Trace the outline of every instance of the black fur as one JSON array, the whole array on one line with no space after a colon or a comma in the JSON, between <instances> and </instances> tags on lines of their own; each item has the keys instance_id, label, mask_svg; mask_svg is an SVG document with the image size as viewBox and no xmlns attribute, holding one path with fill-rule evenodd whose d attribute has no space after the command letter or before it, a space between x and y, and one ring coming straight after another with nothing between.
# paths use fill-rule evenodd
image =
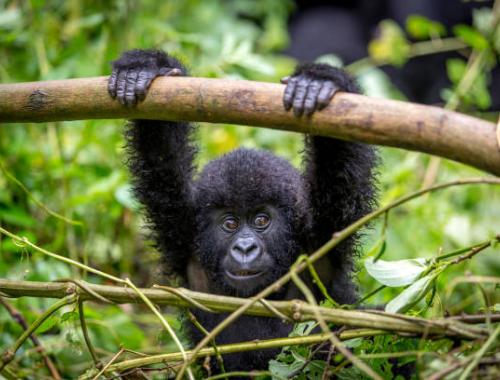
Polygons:
<instances>
[{"instance_id":1,"label":"black fur","mask_svg":"<svg viewBox=\"0 0 500 380\"><path fill-rule=\"evenodd\" d=\"M207 291L221 294L241 295L226 283L221 273L221 247L226 244L215 229L211 214L213 210L220 208L247 210L264 204L271 205L278 210L277 227L264 238L264 242L275 263L266 285L283 275L301 253L313 251L329 240L333 233L345 227L371 210L375 192L373 170L376 160L374 149L367 145L320 137L308 136L305 141L304 170L302 174L286 161L268 152L248 149L238 149L211 162L196 177L193 162L195 150L189 139L194 127L187 123L144 120L132 121L126 133L128 143L129 163L137 196L145 206L148 223L159 249L164 256L168 274L180 277L186 286L194 287L188 280L188 263L195 259L209 279ZM331 252L323 263L323 277L332 296L338 303L353 303L356 298L356 288L351 278L357 238L353 237ZM186 72L185 68L175 59L161 52L136 50L125 54L115 62L110 87L110 94L118 98L128 96L129 104L135 103L133 88L123 89L122 95L113 90L117 78L127 79L123 71L131 72L144 69L151 79L173 68ZM244 316L227 328L217 339L218 344L286 336L292 327L276 319ZM297 87L296 96L302 90L306 92L310 82L330 85L332 89L329 100L336 90L358 92L358 88L352 79L341 70L326 65L306 64L297 68L292 78ZM277 350L226 355L225 365L228 370L246 370L264 368ZM197 318L209 330L216 326L225 316L195 311ZM274 300L299 296L291 285L273 295ZM202 336L195 331L193 335L196 341ZM251 290L254 294L264 286ZM294 104L294 111L302 105ZM314 103L315 110L322 107Z\"/></svg>"}]
</instances>

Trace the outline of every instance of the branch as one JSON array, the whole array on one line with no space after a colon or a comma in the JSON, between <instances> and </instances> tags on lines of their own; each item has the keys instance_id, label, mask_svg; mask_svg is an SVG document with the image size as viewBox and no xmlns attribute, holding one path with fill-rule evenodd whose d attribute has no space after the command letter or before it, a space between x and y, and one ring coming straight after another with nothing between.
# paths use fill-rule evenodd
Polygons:
<instances>
[{"instance_id":1,"label":"branch","mask_svg":"<svg viewBox=\"0 0 500 380\"><path fill-rule=\"evenodd\" d=\"M112 100L107 93L107 77L89 78L0 85L0 122L38 122L68 120L130 118L201 121L217 123L230 123L266 127L395 147L423 152L447 158L477 167L496 175L500 175L500 149L496 141L494 124L483 120L435 107L345 93L337 94L327 108L309 117L295 118L292 112L286 112L281 102L284 85L240 80L193 78L157 78L153 84L146 100L135 108L127 108Z\"/></svg>"},{"instance_id":2,"label":"branch","mask_svg":"<svg viewBox=\"0 0 500 380\"><path fill-rule=\"evenodd\" d=\"M55 365L47 353L44 347L36 334L32 333L29 337L35 347L37 347L38 351L42 357L45 364L49 372L54 380L61 380L61 377ZM22 314L5 300L4 298L0 296L0 303L7 311L11 316L22 328L25 331L29 329L28 325Z\"/></svg>"},{"instance_id":3,"label":"branch","mask_svg":"<svg viewBox=\"0 0 500 380\"><path fill-rule=\"evenodd\" d=\"M321 343L328 340L331 334L320 333L322 334L314 334L306 336L300 336L270 339L266 340L257 340L221 345L218 346L218 350L221 354L225 354L284 347L288 346ZM166 363L177 363L183 359L180 353L169 353L165 354L160 354L134 359L125 360L110 366L106 372L110 373L114 371L121 372L135 368L139 368L155 364ZM385 335L384 332L368 330L349 330L339 333L339 339L344 340L381 335ZM216 355L214 347L205 348L196 353L190 351L186 352L196 358ZM81 380L85 380L90 379L93 374L91 371L81 376Z\"/></svg>"},{"instance_id":4,"label":"branch","mask_svg":"<svg viewBox=\"0 0 500 380\"><path fill-rule=\"evenodd\" d=\"M271 309L260 303L256 303L246 310L245 314L257 316L278 317L272 310L276 310L296 322L302 321L315 320L319 314L326 322L353 327L390 331L403 334L457 336L466 339L472 339L485 336L488 331L450 318L431 320L413 317L402 318L403 316L389 313L368 311L336 309L309 305L305 302L297 300L287 301L274 301L266 300L267 304L271 305ZM121 304L126 303L143 303L136 293L129 288L118 286L97 285L85 283L85 287L78 287L71 282L41 282L0 279L0 291L3 296L16 297L27 296L49 298L62 298L77 292L79 300L90 300L103 303L102 298ZM249 299L217 295L192 291L186 289L176 288L180 295L153 288L140 289L140 293L147 297L151 303L158 305L170 305L180 307L194 307L191 299L215 312L228 312L236 310L247 303ZM457 325L459 329L449 328ZM97 299L96 294L102 297Z\"/></svg>"}]
</instances>

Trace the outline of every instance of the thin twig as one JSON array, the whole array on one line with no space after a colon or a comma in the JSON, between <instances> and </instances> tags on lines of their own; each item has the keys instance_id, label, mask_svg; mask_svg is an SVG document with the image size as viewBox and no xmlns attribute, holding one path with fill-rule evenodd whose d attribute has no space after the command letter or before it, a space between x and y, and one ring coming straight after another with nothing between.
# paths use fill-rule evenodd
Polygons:
<instances>
[{"instance_id":1,"label":"thin twig","mask_svg":"<svg viewBox=\"0 0 500 380\"><path fill-rule=\"evenodd\" d=\"M62 299L58 300L39 316L23 333L16 341L12 347L4 351L0 360L0 371L9 363L14 359L16 353L23 344L36 330L41 324L53 314L57 311L64 306L74 303L76 300L76 294L71 294Z\"/></svg>"},{"instance_id":2,"label":"thin twig","mask_svg":"<svg viewBox=\"0 0 500 380\"><path fill-rule=\"evenodd\" d=\"M186 352L180 340L173 329L167 321L154 305L145 294L138 289L130 280L131 279L126 278L125 281L127 285L133 289L150 309L157 317L172 338L179 349L182 355L183 359L187 366L186 370L190 379L194 380L194 376L189 366L188 359Z\"/></svg>"},{"instance_id":3,"label":"thin twig","mask_svg":"<svg viewBox=\"0 0 500 380\"><path fill-rule=\"evenodd\" d=\"M470 364L466 368L460 376L459 380L466 380L472 371L478 364L482 358L491 347L497 342L498 345L497 338L500 334L500 325L498 325L488 339L474 355L474 357Z\"/></svg>"},{"instance_id":4,"label":"thin twig","mask_svg":"<svg viewBox=\"0 0 500 380\"><path fill-rule=\"evenodd\" d=\"M37 347L38 351L42 357L48 370L52 377L56 380L60 380L61 377L55 365L45 350L37 335L33 333L29 337L35 347ZM21 326L23 330L28 330L28 325L22 314L5 300L3 297L0 297L0 302L15 321Z\"/></svg>"},{"instance_id":5,"label":"thin twig","mask_svg":"<svg viewBox=\"0 0 500 380\"><path fill-rule=\"evenodd\" d=\"M79 316L81 328L86 345L93 360L95 366L98 368L100 363L89 336L88 330L84 313L83 301L81 300L82 299L78 300L78 306Z\"/></svg>"},{"instance_id":6,"label":"thin twig","mask_svg":"<svg viewBox=\"0 0 500 380\"><path fill-rule=\"evenodd\" d=\"M92 380L98 380L101 375L113 364L124 351L123 347L122 349L121 347L120 349L100 371L95 376Z\"/></svg>"},{"instance_id":7,"label":"thin twig","mask_svg":"<svg viewBox=\"0 0 500 380\"><path fill-rule=\"evenodd\" d=\"M196 317L191 311L187 310L187 314L191 323L201 332L205 335L205 336L209 334L209 333L199 322ZM214 348L216 359L220 367L222 374L226 373L223 359L219 351L216 343L214 339L211 343L212 343L212 347Z\"/></svg>"},{"instance_id":8,"label":"thin twig","mask_svg":"<svg viewBox=\"0 0 500 380\"><path fill-rule=\"evenodd\" d=\"M29 189L27 189L25 185L14 176L6 169L0 160L0 169L8 179L18 186L34 203L48 214L66 223L76 226L84 226L82 221L73 220L64 216L64 215L58 213L50 209L44 204L35 197L33 195Z\"/></svg>"}]
</instances>

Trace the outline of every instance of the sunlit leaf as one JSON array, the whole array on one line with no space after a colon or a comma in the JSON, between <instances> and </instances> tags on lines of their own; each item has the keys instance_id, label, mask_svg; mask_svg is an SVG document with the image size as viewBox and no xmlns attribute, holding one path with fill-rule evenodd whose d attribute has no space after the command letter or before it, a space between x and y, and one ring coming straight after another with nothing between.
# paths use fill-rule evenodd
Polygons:
<instances>
[{"instance_id":1,"label":"sunlit leaf","mask_svg":"<svg viewBox=\"0 0 500 380\"><path fill-rule=\"evenodd\" d=\"M365 261L365 266L369 274L378 281L383 284L390 287L397 287L409 285L415 281L427 268L427 264L428 260L422 258L402 260L393 261L377 260L375 263L373 257L368 257Z\"/></svg>"},{"instance_id":2,"label":"sunlit leaf","mask_svg":"<svg viewBox=\"0 0 500 380\"><path fill-rule=\"evenodd\" d=\"M380 32L378 37L370 42L368 46L368 50L371 57L373 59L377 62L387 62L397 66L402 66L409 58L410 46L402 30L397 23L391 20L385 20L380 23L379 28Z\"/></svg>"},{"instance_id":3,"label":"sunlit leaf","mask_svg":"<svg viewBox=\"0 0 500 380\"><path fill-rule=\"evenodd\" d=\"M406 21L406 29L411 36L417 39L422 39L422 40L434 38L446 35L446 29L444 25L438 22L429 19L423 16L419 15L410 15Z\"/></svg>"},{"instance_id":4,"label":"sunlit leaf","mask_svg":"<svg viewBox=\"0 0 500 380\"><path fill-rule=\"evenodd\" d=\"M472 27L464 24L460 24L453 27L453 31L455 35L465 42L465 43L473 48L478 50L482 50L487 49L489 45L487 39L478 31Z\"/></svg>"},{"instance_id":5,"label":"sunlit leaf","mask_svg":"<svg viewBox=\"0 0 500 380\"><path fill-rule=\"evenodd\" d=\"M437 275L436 273L431 273L426 276L420 279L407 288L402 292L395 298L388 303L385 308L385 312L398 313L403 313L408 310L417 303L431 290Z\"/></svg>"},{"instance_id":6,"label":"sunlit leaf","mask_svg":"<svg viewBox=\"0 0 500 380\"><path fill-rule=\"evenodd\" d=\"M448 59L446 62L446 68L448 76L452 83L456 84L459 83L465 73L466 69L466 62L462 60L457 58L452 58L454 59Z\"/></svg>"}]
</instances>

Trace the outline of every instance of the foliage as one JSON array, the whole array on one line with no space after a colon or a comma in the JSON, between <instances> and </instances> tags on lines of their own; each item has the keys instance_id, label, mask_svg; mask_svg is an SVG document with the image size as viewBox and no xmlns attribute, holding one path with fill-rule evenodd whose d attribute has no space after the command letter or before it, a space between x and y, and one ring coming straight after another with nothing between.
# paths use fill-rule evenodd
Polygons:
<instances>
[{"instance_id":1,"label":"foliage","mask_svg":"<svg viewBox=\"0 0 500 380\"><path fill-rule=\"evenodd\" d=\"M133 1L83 2L75 0L29 1L0 0L0 81L15 82L103 75L109 74L109 62L131 47L158 47L178 55L196 76L241 78L275 82L292 70L295 62L279 53L287 44L286 21L292 6L290 1L241 0L229 1ZM128 175L123 162L122 121L99 120L93 121L11 125L0 128L0 226L28 239L38 245L121 278L130 277L136 285L149 285L162 279L152 268L158 268L158 254L143 240L140 213L129 192ZM393 211L385 222L377 222L365 237L365 248L370 256L384 259L366 261L367 271L360 265L359 279L362 295L386 285L366 302L373 305L397 303L393 311L403 310L429 318L499 309L498 289L488 283L471 283L464 275L500 277L499 245L442 270L431 266L431 258L488 240L499 233L500 197L499 187L469 186L424 196ZM442 93L445 102L458 95L460 111L489 109L490 72L498 62L500 28L491 29L492 10L484 9L475 13L473 26L457 25L449 37L441 24L416 15L407 20L407 33L391 20L382 22L380 36L369 45L371 64L356 73L369 95L402 98L377 65L383 63L401 66L417 55L411 37L420 41L458 38L467 46L465 58L450 59L446 66L452 86ZM100 356L109 360L121 347L149 354L177 350L170 337L161 333L157 319L145 307L85 304L85 315L92 341ZM415 362L422 377L449 366L447 354L455 342L386 336L348 341L347 346L385 379L395 378L398 367ZM272 150L300 166L301 137L290 133L228 125L201 125L197 136L200 141L199 165L242 144ZM74 378L93 365L83 342L77 306L67 306L44 322L37 332L47 353L56 358L57 368L65 378ZM104 279L34 252L0 234L0 278L46 281L68 278L82 278L94 283L108 283ZM380 175L381 205L420 188L431 170L430 158L422 154L383 148ZM317 360L312 354L317 347L297 346L284 349L269 368L275 378L285 377L300 368L297 379L319 379L327 366L324 351ZM10 366L20 378L42 378L48 374L38 351L25 343ZM8 300L29 324L55 301L38 298ZM0 306L0 352L13 345L23 331L17 322ZM453 162L442 161L435 182L480 175L478 171ZM342 379L364 378L358 367L348 365L344 356L334 352L329 367ZM483 57L470 88L461 93L462 80L471 71L468 58L477 54ZM465 343L454 357L466 357L480 349L480 342ZM314 324L296 326L294 334L311 334ZM394 362L389 353L419 351ZM169 323L179 328L175 312L165 314Z\"/></svg>"}]
</instances>

